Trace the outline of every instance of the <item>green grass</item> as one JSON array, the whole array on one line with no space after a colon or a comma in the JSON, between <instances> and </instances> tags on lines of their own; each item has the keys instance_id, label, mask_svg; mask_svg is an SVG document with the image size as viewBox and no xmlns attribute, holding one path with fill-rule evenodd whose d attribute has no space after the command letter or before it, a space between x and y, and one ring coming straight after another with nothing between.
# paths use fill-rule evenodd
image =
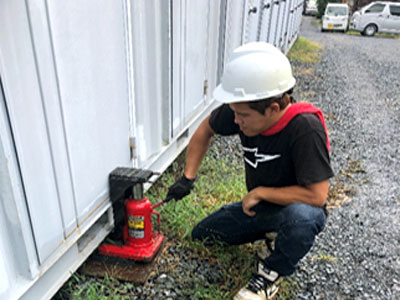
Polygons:
<instances>
[{"instance_id":1,"label":"green grass","mask_svg":"<svg viewBox=\"0 0 400 300\"><path fill-rule=\"evenodd\" d=\"M219 266L222 273L220 282L213 284L200 280L194 282L194 289L185 291L187 295L194 295L196 299L204 299L221 300L232 299L233 297L241 287L247 283L252 273L256 271L256 267L255 252L251 245L235 246L231 246L223 245L208 247L204 250L202 245L198 245L197 249L199 257L207 258L214 264Z\"/></svg>"},{"instance_id":2,"label":"green grass","mask_svg":"<svg viewBox=\"0 0 400 300\"><path fill-rule=\"evenodd\" d=\"M89 276L82 275L77 273L72 275L70 279L56 295L53 299L62 300L66 299L81 300L107 300L111 299L116 300L126 300L130 299L129 290L130 286L121 284L118 280L108 277L102 279L98 278L95 279Z\"/></svg>"},{"instance_id":3,"label":"green grass","mask_svg":"<svg viewBox=\"0 0 400 300\"><path fill-rule=\"evenodd\" d=\"M290 277L286 279L281 283L279 291L276 297L276 300L289 300L293 299L296 295L296 291L300 290L299 289L299 285Z\"/></svg>"},{"instance_id":4,"label":"green grass","mask_svg":"<svg viewBox=\"0 0 400 300\"><path fill-rule=\"evenodd\" d=\"M322 22L321 19L314 19L312 22L313 25L318 27L321 26Z\"/></svg>"},{"instance_id":5,"label":"green grass","mask_svg":"<svg viewBox=\"0 0 400 300\"><path fill-rule=\"evenodd\" d=\"M400 39L400 35L398 34L381 33L377 33L373 36L376 37L385 38L396 39ZM346 34L351 35L356 35L361 36L360 32L352 30L350 30L346 32Z\"/></svg>"},{"instance_id":6,"label":"green grass","mask_svg":"<svg viewBox=\"0 0 400 300\"><path fill-rule=\"evenodd\" d=\"M196 299L218 299L223 300L232 298L239 288L246 283L255 268L254 250L251 245L235 246L219 245L206 248L203 243L191 240L190 235L192 228L205 217L219 208L223 205L239 201L247 193L244 176L244 168L242 163L222 159L218 160L206 155L199 170L195 186L190 195L177 202L172 201L166 205L161 206L159 210L162 216L162 230L167 236L183 247L192 248L199 257L206 258L216 265L220 266L223 273L222 283L210 284L202 282L194 282L193 290L187 290L186 294L191 294ZM176 167L172 172L166 172L152 188L149 192L149 197L153 203L165 197L168 187L183 173L179 171L180 167ZM178 160L178 164L184 165L183 154Z\"/></svg>"},{"instance_id":7,"label":"green grass","mask_svg":"<svg viewBox=\"0 0 400 300\"><path fill-rule=\"evenodd\" d=\"M247 282L256 266L255 253L256 249L251 245L234 246L218 245L207 247L202 243L191 239L190 233L193 227L203 218L223 205L239 201L246 193L244 174L244 167L242 163L234 160L213 158L212 154L205 157L199 171L195 186L191 194L180 201L172 201L158 208L162 218L161 231L167 238L168 243L191 249L193 255L200 259L207 259L210 263L220 266L222 280L217 283L213 284L201 280L191 279L191 284L183 283L186 295L192 295L194 299L203 299L222 300L231 299L238 289ZM101 279L83 275L77 272L72 277L63 287L54 299L92 300L115 299L128 299L133 293L135 285L124 283L112 278ZM146 194L153 203L157 202L165 198L169 186L182 175L185 156L184 152L157 181ZM164 270L173 276L175 271L172 267L172 270Z\"/></svg>"},{"instance_id":8,"label":"green grass","mask_svg":"<svg viewBox=\"0 0 400 300\"><path fill-rule=\"evenodd\" d=\"M315 63L321 61L321 53L322 47L318 43L314 42L302 37L299 37L294 44L288 53L288 57L291 62L295 61L303 63Z\"/></svg>"},{"instance_id":9,"label":"green grass","mask_svg":"<svg viewBox=\"0 0 400 300\"><path fill-rule=\"evenodd\" d=\"M194 189L189 196L180 201L176 202L172 201L166 205L161 206L159 210L163 217L162 230L172 237L185 240L189 235L193 226L206 216L220 207L225 204L236 202L241 200L246 191L244 176L244 170L242 165L236 166L232 162L228 162L224 160L216 160L206 155L199 170ZM157 183L149 192L149 197L152 202L156 202L165 197L168 187L173 184L177 177L172 173L167 173L162 176Z\"/></svg>"}]
</instances>

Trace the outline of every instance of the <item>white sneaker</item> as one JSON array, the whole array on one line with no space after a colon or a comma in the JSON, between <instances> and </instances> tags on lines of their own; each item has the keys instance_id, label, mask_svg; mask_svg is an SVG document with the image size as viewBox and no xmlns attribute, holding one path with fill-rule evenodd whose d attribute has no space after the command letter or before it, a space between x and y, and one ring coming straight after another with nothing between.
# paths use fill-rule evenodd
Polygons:
<instances>
[{"instance_id":1,"label":"white sneaker","mask_svg":"<svg viewBox=\"0 0 400 300\"><path fill-rule=\"evenodd\" d=\"M271 299L278 293L279 285L283 279L278 273L268 268L261 263L258 263L258 271L250 280L245 287L244 287L235 295L234 300L264 300Z\"/></svg>"}]
</instances>

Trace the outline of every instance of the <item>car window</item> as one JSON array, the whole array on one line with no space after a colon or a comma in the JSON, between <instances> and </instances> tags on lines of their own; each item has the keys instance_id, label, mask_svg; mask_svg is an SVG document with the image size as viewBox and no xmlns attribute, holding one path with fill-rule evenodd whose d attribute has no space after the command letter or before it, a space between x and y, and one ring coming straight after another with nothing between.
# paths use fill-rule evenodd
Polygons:
<instances>
[{"instance_id":1,"label":"car window","mask_svg":"<svg viewBox=\"0 0 400 300\"><path fill-rule=\"evenodd\" d=\"M376 3L378 4L375 4L368 8L365 12L366 13L379 13L383 12L385 5L386 4L382 4Z\"/></svg>"},{"instance_id":2,"label":"car window","mask_svg":"<svg viewBox=\"0 0 400 300\"><path fill-rule=\"evenodd\" d=\"M400 16L400 5L392 5L388 6L390 7L390 14L396 16Z\"/></svg>"},{"instance_id":3,"label":"car window","mask_svg":"<svg viewBox=\"0 0 400 300\"><path fill-rule=\"evenodd\" d=\"M326 14L329 16L342 16L347 15L347 8L345 7L328 7L327 10Z\"/></svg>"}]
</instances>

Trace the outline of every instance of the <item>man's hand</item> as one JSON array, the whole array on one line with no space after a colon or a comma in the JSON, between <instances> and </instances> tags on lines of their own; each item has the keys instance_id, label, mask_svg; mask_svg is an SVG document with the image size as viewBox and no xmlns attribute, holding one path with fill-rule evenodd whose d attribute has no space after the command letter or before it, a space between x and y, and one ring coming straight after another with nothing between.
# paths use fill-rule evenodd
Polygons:
<instances>
[{"instance_id":1,"label":"man's hand","mask_svg":"<svg viewBox=\"0 0 400 300\"><path fill-rule=\"evenodd\" d=\"M179 200L188 195L194 186L194 183L195 179L188 179L184 174L177 182L170 187L167 195L166 199L172 199Z\"/></svg>"},{"instance_id":2,"label":"man's hand","mask_svg":"<svg viewBox=\"0 0 400 300\"><path fill-rule=\"evenodd\" d=\"M251 190L242 200L242 204L243 212L249 216L253 216L256 214L255 212L251 210L251 208L258 204L261 200L261 199L256 197L254 192L252 191Z\"/></svg>"}]
</instances>

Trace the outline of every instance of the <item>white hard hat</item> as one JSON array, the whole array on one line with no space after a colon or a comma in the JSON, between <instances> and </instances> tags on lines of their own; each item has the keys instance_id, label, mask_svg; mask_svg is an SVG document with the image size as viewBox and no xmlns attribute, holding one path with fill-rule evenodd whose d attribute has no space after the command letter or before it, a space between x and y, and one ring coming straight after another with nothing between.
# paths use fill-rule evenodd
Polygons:
<instances>
[{"instance_id":1,"label":"white hard hat","mask_svg":"<svg viewBox=\"0 0 400 300\"><path fill-rule=\"evenodd\" d=\"M253 101L278 96L291 89L295 84L295 78L293 77L290 63L286 56L278 49L271 44L263 42L255 42L246 44L235 49L229 61L226 65L220 84L214 90L213 95L215 99L224 103L229 103Z\"/></svg>"}]
</instances>

